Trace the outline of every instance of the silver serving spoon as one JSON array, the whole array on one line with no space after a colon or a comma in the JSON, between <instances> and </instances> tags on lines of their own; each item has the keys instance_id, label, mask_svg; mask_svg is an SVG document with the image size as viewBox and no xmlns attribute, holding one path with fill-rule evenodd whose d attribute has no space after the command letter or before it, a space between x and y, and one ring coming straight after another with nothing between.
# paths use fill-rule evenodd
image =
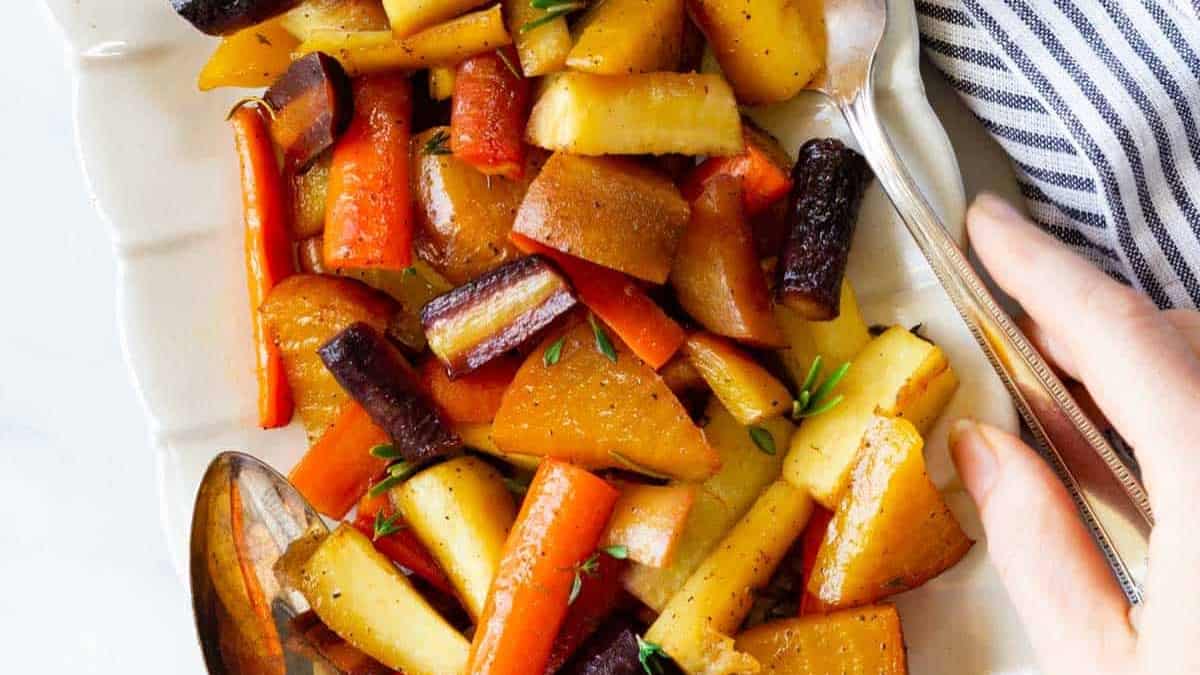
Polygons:
<instances>
[{"instance_id":1,"label":"silver serving spoon","mask_svg":"<svg viewBox=\"0 0 1200 675\"><path fill-rule=\"evenodd\" d=\"M208 671L214 675L285 675L335 672L324 663L294 648L300 643L292 635L290 619L310 608L301 594L280 587L272 569L291 542L303 536L325 535L328 529L317 513L284 477L259 460L241 453L225 452L214 458L202 480L194 507L190 547L190 573L193 607L197 630Z\"/></svg>"},{"instance_id":2,"label":"silver serving spoon","mask_svg":"<svg viewBox=\"0 0 1200 675\"><path fill-rule=\"evenodd\" d=\"M1140 602L1153 517L1145 491L1138 478L1085 415L1035 349L996 302L946 230L898 156L876 112L873 85L875 56L884 35L888 18L888 0L824 0L828 36L827 71L810 86L830 97L838 106L882 186L965 323L1008 388L1021 415L1043 449L1043 453L1067 488L1130 601Z\"/></svg>"}]
</instances>

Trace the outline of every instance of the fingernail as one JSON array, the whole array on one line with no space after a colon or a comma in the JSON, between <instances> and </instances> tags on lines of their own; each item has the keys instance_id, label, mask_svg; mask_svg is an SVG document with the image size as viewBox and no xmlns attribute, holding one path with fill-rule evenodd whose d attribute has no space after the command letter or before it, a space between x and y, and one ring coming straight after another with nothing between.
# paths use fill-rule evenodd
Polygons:
<instances>
[{"instance_id":1,"label":"fingernail","mask_svg":"<svg viewBox=\"0 0 1200 675\"><path fill-rule=\"evenodd\" d=\"M979 194L975 199L972 205L971 211L984 216L990 220L1003 223L1020 222L1025 217L1005 200L993 194L985 192Z\"/></svg>"},{"instance_id":2,"label":"fingernail","mask_svg":"<svg viewBox=\"0 0 1200 675\"><path fill-rule=\"evenodd\" d=\"M990 444L978 423L968 418L961 418L952 424L949 436L949 442L952 458L965 485L977 502L981 502L990 491L996 480L998 464L994 447Z\"/></svg>"}]
</instances>

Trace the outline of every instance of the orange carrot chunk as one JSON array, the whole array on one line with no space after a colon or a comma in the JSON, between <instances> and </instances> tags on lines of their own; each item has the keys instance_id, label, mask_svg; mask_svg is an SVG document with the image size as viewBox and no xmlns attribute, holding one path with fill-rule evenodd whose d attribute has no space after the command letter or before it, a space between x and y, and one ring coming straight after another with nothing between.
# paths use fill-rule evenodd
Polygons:
<instances>
[{"instance_id":1,"label":"orange carrot chunk","mask_svg":"<svg viewBox=\"0 0 1200 675\"><path fill-rule=\"evenodd\" d=\"M324 240L324 263L331 268L376 268L400 270L410 267L413 230L409 172L409 145L412 111L411 86L406 76L396 73L359 77L353 82L354 114L349 127L334 147L329 177Z\"/></svg>"},{"instance_id":2,"label":"orange carrot chunk","mask_svg":"<svg viewBox=\"0 0 1200 675\"><path fill-rule=\"evenodd\" d=\"M455 424L483 424L492 422L499 410L504 393L515 377L522 363L520 359L507 355L493 360L469 373L450 379L443 364L437 358L431 358L422 363L420 375L423 385L448 422Z\"/></svg>"},{"instance_id":3,"label":"orange carrot chunk","mask_svg":"<svg viewBox=\"0 0 1200 675\"><path fill-rule=\"evenodd\" d=\"M745 124L743 130L745 141L744 152L738 155L723 157L711 157L700 164L686 177L681 187L681 192L689 201L693 201L703 193L706 184L716 175L729 175L741 180L743 206L747 216L757 215L788 194L791 188L790 159L774 139L765 133Z\"/></svg>"},{"instance_id":4,"label":"orange carrot chunk","mask_svg":"<svg viewBox=\"0 0 1200 675\"><path fill-rule=\"evenodd\" d=\"M686 338L683 329L660 308L633 279L622 273L558 251L514 231L509 237L517 247L525 253L541 255L553 261L572 283L580 300L614 331L637 356L655 369L661 368L676 353Z\"/></svg>"},{"instance_id":5,"label":"orange carrot chunk","mask_svg":"<svg viewBox=\"0 0 1200 675\"><path fill-rule=\"evenodd\" d=\"M536 473L509 537L472 643L467 671L473 675L525 675L545 671L557 634L566 616L576 573L585 574L580 568L593 554L618 495L617 490L603 480L585 470L557 460L545 459Z\"/></svg>"},{"instance_id":6,"label":"orange carrot chunk","mask_svg":"<svg viewBox=\"0 0 1200 675\"><path fill-rule=\"evenodd\" d=\"M366 412L358 403L351 401L343 407L338 417L291 471L289 479L315 509L332 518L342 518L367 491L371 483L387 466L387 461L373 456L370 451L374 447L392 442L387 433L374 423Z\"/></svg>"},{"instance_id":7,"label":"orange carrot chunk","mask_svg":"<svg viewBox=\"0 0 1200 675\"><path fill-rule=\"evenodd\" d=\"M456 73L451 112L451 148L454 155L483 173L515 179L521 178L524 171L526 150L523 138L529 113L530 83L515 70L518 60L515 49L509 46L469 58L459 64Z\"/></svg>"}]
</instances>

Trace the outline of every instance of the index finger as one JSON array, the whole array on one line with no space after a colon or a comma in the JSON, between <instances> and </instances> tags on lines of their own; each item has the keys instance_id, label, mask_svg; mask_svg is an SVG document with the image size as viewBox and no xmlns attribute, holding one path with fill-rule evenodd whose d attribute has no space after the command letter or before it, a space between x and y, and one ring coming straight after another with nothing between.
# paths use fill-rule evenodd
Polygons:
<instances>
[{"instance_id":1,"label":"index finger","mask_svg":"<svg viewBox=\"0 0 1200 675\"><path fill-rule=\"evenodd\" d=\"M1003 201L991 196L980 196L967 214L969 231L975 250L999 286L1016 299L1057 344L1062 346L1100 408L1137 450L1153 499L1171 492L1171 503L1178 504L1179 491L1189 489L1179 478L1181 468L1190 476L1200 476L1200 456L1190 451L1200 434L1200 364L1181 335L1146 296L1116 282L1027 221Z\"/></svg>"}]
</instances>

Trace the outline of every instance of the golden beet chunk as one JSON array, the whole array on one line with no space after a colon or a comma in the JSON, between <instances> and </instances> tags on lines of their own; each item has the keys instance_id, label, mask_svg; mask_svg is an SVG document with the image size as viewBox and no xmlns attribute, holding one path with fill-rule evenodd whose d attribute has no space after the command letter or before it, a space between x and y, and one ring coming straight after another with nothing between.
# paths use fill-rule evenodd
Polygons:
<instances>
[{"instance_id":1,"label":"golden beet chunk","mask_svg":"<svg viewBox=\"0 0 1200 675\"><path fill-rule=\"evenodd\" d=\"M615 363L599 349L592 327L583 321L564 332L552 334L527 358L505 395L493 425L493 439L500 450L510 453L554 457L594 468L625 468L691 481L703 481L720 468L720 459L662 379L612 334L608 334L617 356ZM561 337L562 341L556 363L545 354Z\"/></svg>"},{"instance_id":2,"label":"golden beet chunk","mask_svg":"<svg viewBox=\"0 0 1200 675\"><path fill-rule=\"evenodd\" d=\"M820 548L807 589L823 602L834 607L848 607L871 603L885 597L917 587L957 563L972 545L925 471L922 438L914 425L904 419L876 416L863 439L861 450L853 471L850 491L838 506Z\"/></svg>"},{"instance_id":3,"label":"golden beet chunk","mask_svg":"<svg viewBox=\"0 0 1200 675\"><path fill-rule=\"evenodd\" d=\"M892 604L873 606L775 621L752 628L737 637L736 649L749 654L758 660L762 674L813 675L906 675L907 662L899 614Z\"/></svg>"}]
</instances>

